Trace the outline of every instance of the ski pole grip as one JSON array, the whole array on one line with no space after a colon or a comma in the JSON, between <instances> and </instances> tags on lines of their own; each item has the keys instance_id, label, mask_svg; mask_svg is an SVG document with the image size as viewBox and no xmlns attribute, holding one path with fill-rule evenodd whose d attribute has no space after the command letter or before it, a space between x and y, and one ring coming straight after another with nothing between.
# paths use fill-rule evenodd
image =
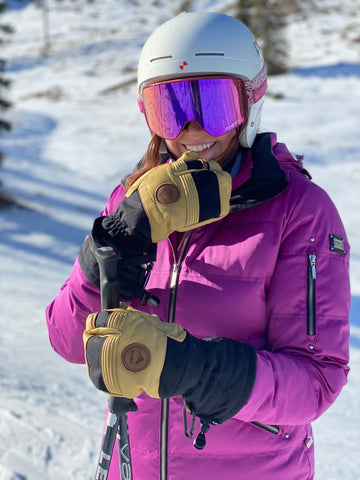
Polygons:
<instances>
[{"instance_id":1,"label":"ski pole grip","mask_svg":"<svg viewBox=\"0 0 360 480\"><path fill-rule=\"evenodd\" d=\"M99 266L100 278L101 303L102 309L109 309L119 307L117 268L117 263L120 257L118 253L114 248L107 246L98 248L95 252L95 255ZM116 414L122 415L129 411L137 411L137 406L133 400L121 397L110 397L109 402L110 411Z\"/></svg>"},{"instance_id":2,"label":"ski pole grip","mask_svg":"<svg viewBox=\"0 0 360 480\"><path fill-rule=\"evenodd\" d=\"M98 248L95 252L95 255L99 266L100 278L101 303L102 309L107 309L119 307L118 289L117 266L120 257L114 248L106 246Z\"/></svg>"}]
</instances>

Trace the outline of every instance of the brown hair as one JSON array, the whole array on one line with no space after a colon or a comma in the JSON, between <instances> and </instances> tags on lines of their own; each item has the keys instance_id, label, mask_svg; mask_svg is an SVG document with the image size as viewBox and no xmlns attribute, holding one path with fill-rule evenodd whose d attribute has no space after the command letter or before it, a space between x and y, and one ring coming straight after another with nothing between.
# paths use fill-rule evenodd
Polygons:
<instances>
[{"instance_id":1,"label":"brown hair","mask_svg":"<svg viewBox=\"0 0 360 480\"><path fill-rule=\"evenodd\" d=\"M139 169L132 173L127 179L125 185L125 191L141 176L145 173L159 164L160 160L160 149L162 138L154 134L151 139L143 162Z\"/></svg>"}]
</instances>

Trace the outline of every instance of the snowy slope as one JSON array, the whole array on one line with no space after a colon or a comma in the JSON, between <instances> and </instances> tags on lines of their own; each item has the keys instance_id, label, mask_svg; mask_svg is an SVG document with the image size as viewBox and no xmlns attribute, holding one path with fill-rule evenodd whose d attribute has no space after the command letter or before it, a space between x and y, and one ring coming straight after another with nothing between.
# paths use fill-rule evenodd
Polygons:
<instances>
[{"instance_id":1,"label":"snowy slope","mask_svg":"<svg viewBox=\"0 0 360 480\"><path fill-rule=\"evenodd\" d=\"M90 480L94 475L101 435L105 397L89 383L84 366L68 364L53 352L48 341L44 310L68 275L80 245L111 191L142 155L149 139L145 123L137 109L135 83L137 58L143 42L155 26L175 14L185 1L134 2L122 0L96 0L92 3L48 0L51 47L44 48L42 11L30 3L21 8L16 0L1 19L16 26L16 32L4 53L9 59L7 76L13 80L11 99L16 103L11 115L14 127L10 135L0 138L1 147L7 154L0 176L3 187L32 209L0 209L0 480ZM316 437L317 480L358 480L360 469L360 419L359 415L360 379L360 182L360 54L359 49L360 13L357 1L321 0L315 4L328 7L293 20L287 32L291 47L291 73L269 79L269 92L264 111L262 130L274 130L293 152L305 154L305 164L316 182L327 190L341 213L352 247L351 371L348 384L335 404L314 425ZM230 12L234 2L199 0L195 9L224 10Z\"/></svg>"}]
</instances>

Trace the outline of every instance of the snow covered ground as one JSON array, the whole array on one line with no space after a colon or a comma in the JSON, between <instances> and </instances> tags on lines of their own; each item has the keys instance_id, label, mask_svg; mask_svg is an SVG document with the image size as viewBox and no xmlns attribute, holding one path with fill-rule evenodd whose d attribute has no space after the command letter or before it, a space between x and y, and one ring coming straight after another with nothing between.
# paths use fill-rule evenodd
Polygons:
<instances>
[{"instance_id":1,"label":"snow covered ground","mask_svg":"<svg viewBox=\"0 0 360 480\"><path fill-rule=\"evenodd\" d=\"M0 209L0 480L88 480L93 478L100 444L105 396L90 385L84 366L68 364L53 352L48 342L44 310L68 275L84 237L112 190L143 154L149 139L145 123L137 109L135 83L137 58L143 42L156 25L176 14L182 1L135 2L122 0L96 0L92 3L48 0L49 14L50 47L44 48L43 20L42 11L29 2L20 8L19 2L13 1L1 20L17 29L4 53L9 60L7 76L13 80L11 99L16 103L11 115L14 128L10 134L0 138L1 147L7 154L0 176L5 189L32 209ZM357 0L323 0L315 3L329 6L326 10L292 22L289 30L291 73L269 79L269 93L264 112L262 130L276 131L280 140L286 142L291 150L305 155L305 164L316 182L326 189L337 205L348 233L352 248L351 259L352 304L351 319L351 371L348 383L337 401L314 425L316 440L317 480L358 480L360 476L360 204L360 42L360 12ZM199 0L195 9L221 10L231 6L235 2Z\"/></svg>"}]
</instances>

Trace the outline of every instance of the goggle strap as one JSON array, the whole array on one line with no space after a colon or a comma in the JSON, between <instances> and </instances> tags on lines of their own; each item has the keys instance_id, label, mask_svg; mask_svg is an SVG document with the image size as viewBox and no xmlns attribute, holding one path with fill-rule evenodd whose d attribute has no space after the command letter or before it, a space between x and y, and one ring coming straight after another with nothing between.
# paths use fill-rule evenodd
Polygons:
<instances>
[{"instance_id":1,"label":"goggle strap","mask_svg":"<svg viewBox=\"0 0 360 480\"><path fill-rule=\"evenodd\" d=\"M249 106L255 104L259 99L263 97L266 91L267 87L267 71L265 63L264 66L260 73L251 81L245 81L244 83L248 99Z\"/></svg>"}]
</instances>

